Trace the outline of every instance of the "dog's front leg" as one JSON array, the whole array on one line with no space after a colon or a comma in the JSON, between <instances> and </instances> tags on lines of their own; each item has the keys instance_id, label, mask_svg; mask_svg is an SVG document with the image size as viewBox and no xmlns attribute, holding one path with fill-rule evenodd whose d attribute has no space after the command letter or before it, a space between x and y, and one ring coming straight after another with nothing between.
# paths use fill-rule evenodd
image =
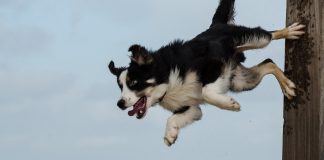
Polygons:
<instances>
[{"instance_id":1,"label":"dog's front leg","mask_svg":"<svg viewBox=\"0 0 324 160\"><path fill-rule=\"evenodd\" d=\"M201 110L199 106L185 106L183 111L177 112L176 112L170 117L169 118L167 122L165 134L164 141L166 145L170 146L176 142L180 129L194 122L195 121L200 120L202 116L202 114Z\"/></svg>"}]
</instances>

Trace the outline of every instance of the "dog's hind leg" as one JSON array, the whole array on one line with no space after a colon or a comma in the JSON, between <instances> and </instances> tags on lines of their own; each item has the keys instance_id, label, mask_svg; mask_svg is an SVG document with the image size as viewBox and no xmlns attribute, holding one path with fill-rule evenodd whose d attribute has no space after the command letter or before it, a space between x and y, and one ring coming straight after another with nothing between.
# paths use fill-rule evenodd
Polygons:
<instances>
[{"instance_id":1,"label":"dog's hind leg","mask_svg":"<svg viewBox=\"0 0 324 160\"><path fill-rule=\"evenodd\" d=\"M202 114L201 110L199 106L184 106L186 107L183 107L179 110L174 112L174 114L169 118L167 122L165 134L164 141L166 145L170 146L176 142L174 141L176 141L181 128L182 128L194 122L195 121L200 120L202 116Z\"/></svg>"},{"instance_id":2,"label":"dog's hind leg","mask_svg":"<svg viewBox=\"0 0 324 160\"><path fill-rule=\"evenodd\" d=\"M267 46L271 41L272 37L271 32L269 32L259 27L255 28L249 28L241 26L234 26L233 32L232 32L234 40L234 44L236 47L236 52L242 52L246 50L261 48L263 48Z\"/></svg>"},{"instance_id":3,"label":"dog's hind leg","mask_svg":"<svg viewBox=\"0 0 324 160\"><path fill-rule=\"evenodd\" d=\"M267 31L259 27L255 28L249 28L241 26L233 26L231 35L232 34L236 48L236 52L242 52L246 50L248 50L262 48L266 47L271 41L271 40L275 40L284 38L289 39L298 39L300 35L301 37L305 32L301 30L306 26L296 23L294 23L294 24L281 30L275 31Z\"/></svg>"},{"instance_id":4,"label":"dog's hind leg","mask_svg":"<svg viewBox=\"0 0 324 160\"><path fill-rule=\"evenodd\" d=\"M229 90L232 71L232 65L226 65L228 66L224 68L223 74L217 78L214 82L207 84L202 88L202 96L205 102L223 109L234 111L240 111L240 107L239 103L235 101L232 97L226 96L225 93Z\"/></svg>"},{"instance_id":5,"label":"dog's hind leg","mask_svg":"<svg viewBox=\"0 0 324 160\"><path fill-rule=\"evenodd\" d=\"M271 59L268 59L251 68L247 68L242 65L238 65L233 74L233 77L231 83L230 90L236 92L251 90L257 86L261 81L264 76L268 74L273 74L276 78L278 81L283 93L288 99L292 99L295 95L295 85L292 81L287 78L281 70Z\"/></svg>"},{"instance_id":6,"label":"dog's hind leg","mask_svg":"<svg viewBox=\"0 0 324 160\"><path fill-rule=\"evenodd\" d=\"M273 41L274 40L286 38L284 39L299 39L301 35L302 35L306 32L300 30L306 26L298 23L295 23L290 26L280 30L271 32L272 36Z\"/></svg>"},{"instance_id":7,"label":"dog's hind leg","mask_svg":"<svg viewBox=\"0 0 324 160\"><path fill-rule=\"evenodd\" d=\"M205 101L209 104L219 107L221 109L223 109L233 111L240 111L240 104L231 97L223 94L218 94L214 92L209 92L203 91L203 97Z\"/></svg>"}]
</instances>

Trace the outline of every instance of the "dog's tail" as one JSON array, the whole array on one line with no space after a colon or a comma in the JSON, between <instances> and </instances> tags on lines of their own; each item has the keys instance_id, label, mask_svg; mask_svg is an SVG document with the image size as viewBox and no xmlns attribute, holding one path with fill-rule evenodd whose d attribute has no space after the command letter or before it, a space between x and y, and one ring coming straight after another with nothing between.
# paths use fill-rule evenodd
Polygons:
<instances>
[{"instance_id":1,"label":"dog's tail","mask_svg":"<svg viewBox=\"0 0 324 160\"><path fill-rule=\"evenodd\" d=\"M234 6L235 0L220 0L220 2L218 8L216 9L216 13L214 15L212 21L212 25L211 23L210 27L213 27L215 24L220 23L226 24L232 21L234 21L234 17L235 11Z\"/></svg>"}]
</instances>

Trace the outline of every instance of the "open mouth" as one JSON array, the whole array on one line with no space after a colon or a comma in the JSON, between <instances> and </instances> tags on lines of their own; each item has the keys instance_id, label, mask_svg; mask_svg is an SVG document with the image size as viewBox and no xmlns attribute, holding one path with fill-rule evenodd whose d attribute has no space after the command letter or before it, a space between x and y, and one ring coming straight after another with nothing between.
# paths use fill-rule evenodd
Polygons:
<instances>
[{"instance_id":1,"label":"open mouth","mask_svg":"<svg viewBox=\"0 0 324 160\"><path fill-rule=\"evenodd\" d=\"M133 106L133 109L128 112L129 117L130 116L134 116L136 113L136 118L140 119L143 118L144 114L145 116L146 108L146 103L147 99L146 96L141 97Z\"/></svg>"}]
</instances>

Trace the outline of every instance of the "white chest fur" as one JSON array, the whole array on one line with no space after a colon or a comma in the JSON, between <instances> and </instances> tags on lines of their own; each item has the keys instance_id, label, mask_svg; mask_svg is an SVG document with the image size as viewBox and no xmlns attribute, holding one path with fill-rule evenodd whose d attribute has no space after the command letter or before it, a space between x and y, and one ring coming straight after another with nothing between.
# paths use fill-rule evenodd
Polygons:
<instances>
[{"instance_id":1,"label":"white chest fur","mask_svg":"<svg viewBox=\"0 0 324 160\"><path fill-rule=\"evenodd\" d=\"M186 106L196 106L203 102L202 97L202 86L200 82L198 80L197 74L194 72L188 72L183 80L179 75L179 69L174 69L176 70L172 71L169 77L169 82L167 87L166 94L163 99L160 103L161 106L168 110L173 111L174 111L181 107Z\"/></svg>"}]
</instances>

